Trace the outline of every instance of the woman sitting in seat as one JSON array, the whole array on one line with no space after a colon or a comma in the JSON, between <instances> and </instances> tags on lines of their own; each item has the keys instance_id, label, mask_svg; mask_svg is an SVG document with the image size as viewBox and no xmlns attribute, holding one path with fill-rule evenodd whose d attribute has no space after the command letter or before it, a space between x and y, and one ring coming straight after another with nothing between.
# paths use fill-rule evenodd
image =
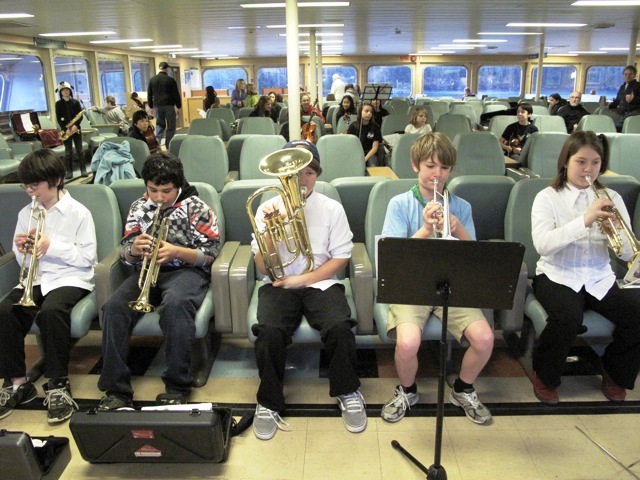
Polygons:
<instances>
[{"instance_id":1,"label":"woman sitting in seat","mask_svg":"<svg viewBox=\"0 0 640 480\"><path fill-rule=\"evenodd\" d=\"M262 96L258 101L254 109L249 115L249 117L266 117L271 118L272 102L268 96Z\"/></svg>"}]
</instances>

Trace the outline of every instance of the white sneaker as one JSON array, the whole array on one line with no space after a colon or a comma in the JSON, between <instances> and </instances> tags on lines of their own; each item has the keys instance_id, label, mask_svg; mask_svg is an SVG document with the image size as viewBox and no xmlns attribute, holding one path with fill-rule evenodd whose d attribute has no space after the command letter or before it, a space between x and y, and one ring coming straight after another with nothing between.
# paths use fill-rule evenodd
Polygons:
<instances>
[{"instance_id":1,"label":"white sneaker","mask_svg":"<svg viewBox=\"0 0 640 480\"><path fill-rule=\"evenodd\" d=\"M419 394L417 393L406 392L402 386L398 385L395 390L392 399L382 408L381 416L384 420L392 423L400 421L405 416L407 409L419 402Z\"/></svg>"},{"instance_id":2,"label":"white sneaker","mask_svg":"<svg viewBox=\"0 0 640 480\"><path fill-rule=\"evenodd\" d=\"M449 397L450 400L453 405L463 408L467 417L473 422L479 424L483 424L489 422L492 417L490 412L479 400L475 391L476 390L468 391L464 391L459 393L452 390Z\"/></svg>"},{"instance_id":3,"label":"white sneaker","mask_svg":"<svg viewBox=\"0 0 640 480\"><path fill-rule=\"evenodd\" d=\"M365 407L364 408L365 402L363 397L359 390L345 395L340 395L337 397L337 401L342 412L342 418L348 431L354 433L358 433L364 431L367 425L367 419Z\"/></svg>"},{"instance_id":4,"label":"white sneaker","mask_svg":"<svg viewBox=\"0 0 640 480\"><path fill-rule=\"evenodd\" d=\"M278 429L286 431L280 424L288 425L280 416L278 412L269 409L259 404L257 404L253 422L253 429L256 437L262 440L269 440L274 437Z\"/></svg>"}]
</instances>

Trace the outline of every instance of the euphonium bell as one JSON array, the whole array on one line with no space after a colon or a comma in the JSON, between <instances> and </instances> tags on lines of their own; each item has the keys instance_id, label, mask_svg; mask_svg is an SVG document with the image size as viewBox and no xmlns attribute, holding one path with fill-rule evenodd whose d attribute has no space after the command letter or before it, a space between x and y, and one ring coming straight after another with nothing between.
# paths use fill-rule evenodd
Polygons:
<instances>
[{"instance_id":1,"label":"euphonium bell","mask_svg":"<svg viewBox=\"0 0 640 480\"><path fill-rule=\"evenodd\" d=\"M37 207L37 199L33 195L32 203L27 230L31 239L29 243L24 246L25 250L19 276L19 286L24 289L23 294L18 302L13 305L28 307L35 307L36 305L33 299L33 284L37 277L38 264L39 264L36 253L36 248L44 227L45 217L44 209ZM27 254L28 247L32 249L32 251L28 265L28 269L26 266ZM35 217L36 225L34 234L30 234L32 226L32 221Z\"/></svg>"},{"instance_id":2,"label":"euphonium bell","mask_svg":"<svg viewBox=\"0 0 640 480\"><path fill-rule=\"evenodd\" d=\"M305 149L297 148L289 148L277 151L264 157L259 164L259 169L266 175L278 177L282 184L282 189L275 186L266 186L259 189L248 198L246 207L265 266L269 275L272 280L279 279L285 276L284 269L291 264L302 254L307 260L306 272L311 271L314 267L313 254L308 234L304 212L305 199L304 190L299 187L299 172L308 165L313 159L311 152ZM285 210L286 217L282 219L282 214L277 210L264 218L265 228L259 231L255 220L252 207L254 199L268 191L274 191L282 197ZM284 245L291 258L285 261L282 257L276 244Z\"/></svg>"}]
</instances>

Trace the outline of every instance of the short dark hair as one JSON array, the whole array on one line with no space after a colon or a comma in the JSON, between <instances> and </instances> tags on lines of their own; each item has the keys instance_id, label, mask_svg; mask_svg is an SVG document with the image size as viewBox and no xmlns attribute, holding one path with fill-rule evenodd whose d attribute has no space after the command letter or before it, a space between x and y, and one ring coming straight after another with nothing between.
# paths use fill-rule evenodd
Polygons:
<instances>
[{"instance_id":1,"label":"short dark hair","mask_svg":"<svg viewBox=\"0 0 640 480\"><path fill-rule=\"evenodd\" d=\"M179 158L168 152L159 152L150 155L146 159L142 169L141 175L146 185L150 180L157 185L163 185L171 183L177 188L185 186L183 166Z\"/></svg>"},{"instance_id":2,"label":"short dark hair","mask_svg":"<svg viewBox=\"0 0 640 480\"><path fill-rule=\"evenodd\" d=\"M520 108L523 110L527 112L531 115L533 114L533 110L532 105L526 102L521 102L523 103L519 103L517 107L519 110Z\"/></svg>"},{"instance_id":3,"label":"short dark hair","mask_svg":"<svg viewBox=\"0 0 640 480\"><path fill-rule=\"evenodd\" d=\"M556 100L556 101L560 101L562 98L559 93L552 93L553 94L549 95L549 98L552 98Z\"/></svg>"},{"instance_id":4,"label":"short dark hair","mask_svg":"<svg viewBox=\"0 0 640 480\"><path fill-rule=\"evenodd\" d=\"M139 111L134 112L132 117L132 121L134 125L139 121L143 119L148 119L148 115L146 111L142 110L137 110Z\"/></svg>"},{"instance_id":5,"label":"short dark hair","mask_svg":"<svg viewBox=\"0 0 640 480\"><path fill-rule=\"evenodd\" d=\"M18 176L21 183L26 184L35 183L43 181L47 181L49 187L53 187L57 185L58 190L62 190L64 186L64 181L66 170L63 162L51 149L41 149L30 153L20 162L18 169Z\"/></svg>"},{"instance_id":6,"label":"short dark hair","mask_svg":"<svg viewBox=\"0 0 640 480\"><path fill-rule=\"evenodd\" d=\"M597 135L592 131L575 131L567 139L564 144L559 155L557 165L557 174L550 185L556 190L559 190L565 186L567 182L566 168L570 158L578 152L581 148L586 147L593 149L601 157L601 164L599 174L603 174L608 169L609 159L609 147L607 139L603 134ZM602 188L602 185L597 178L593 184L598 188Z\"/></svg>"},{"instance_id":7,"label":"short dark hair","mask_svg":"<svg viewBox=\"0 0 640 480\"><path fill-rule=\"evenodd\" d=\"M635 76L637 73L637 68L633 65L628 65L628 66L624 68L623 72L628 70L632 71Z\"/></svg>"}]
</instances>

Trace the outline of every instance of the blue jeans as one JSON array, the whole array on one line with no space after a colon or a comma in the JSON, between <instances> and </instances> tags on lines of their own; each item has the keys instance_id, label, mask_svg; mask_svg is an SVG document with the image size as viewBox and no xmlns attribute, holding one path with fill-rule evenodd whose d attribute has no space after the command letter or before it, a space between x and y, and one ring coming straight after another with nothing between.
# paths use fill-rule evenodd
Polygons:
<instances>
[{"instance_id":1,"label":"blue jeans","mask_svg":"<svg viewBox=\"0 0 640 480\"><path fill-rule=\"evenodd\" d=\"M159 145L164 135L166 129L165 145L168 150L170 143L176 132L176 122L177 114L176 116L175 106L170 105L168 106L161 106L155 107L156 119L156 135Z\"/></svg>"},{"instance_id":2,"label":"blue jeans","mask_svg":"<svg viewBox=\"0 0 640 480\"><path fill-rule=\"evenodd\" d=\"M160 318L159 323L165 339L165 355L167 367L162 376L167 392L189 394L193 377L190 372L192 342L195 334L195 315L207 292L210 280L209 274L198 268L189 267L160 272L156 286L150 289L150 302L157 306L156 310ZM134 393L130 383L130 370L127 363L131 332L135 324L143 314L129 308L128 302L137 299L140 293L138 285L138 273L126 279L123 283L112 295L103 307L103 333L102 338L103 366L98 385L99 389L125 397L132 398Z\"/></svg>"}]
</instances>

